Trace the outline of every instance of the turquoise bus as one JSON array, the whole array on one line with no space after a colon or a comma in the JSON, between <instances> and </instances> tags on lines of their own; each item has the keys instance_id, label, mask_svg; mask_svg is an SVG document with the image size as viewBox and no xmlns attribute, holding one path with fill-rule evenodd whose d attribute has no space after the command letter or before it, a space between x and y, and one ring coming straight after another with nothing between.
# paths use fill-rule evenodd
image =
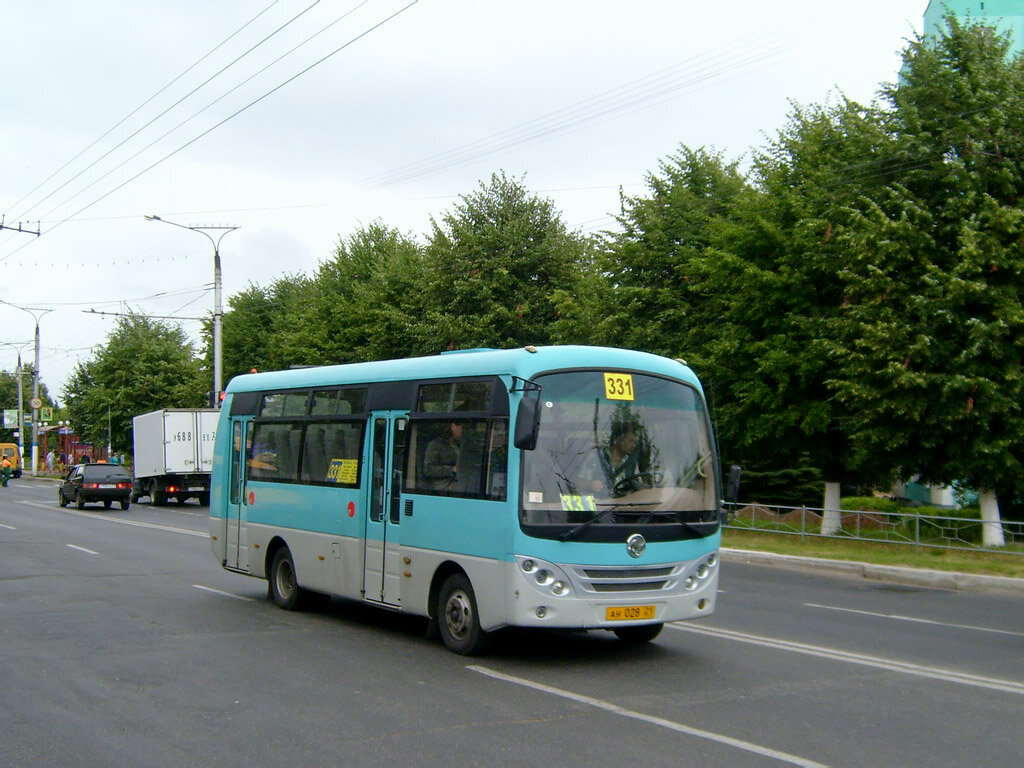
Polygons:
<instances>
[{"instance_id":1,"label":"turquoise bus","mask_svg":"<svg viewBox=\"0 0 1024 768\"><path fill-rule=\"evenodd\" d=\"M626 643L650 642L667 622L710 615L715 606L720 544L720 473L706 404L698 379L683 362L634 351L577 345L449 352L437 356L257 373L234 378L227 387L216 437L210 508L212 548L225 569L269 580L268 597L283 609L296 610L318 595L336 596L429 618L450 650L467 655L480 651L493 631L509 626L611 630Z\"/></svg>"}]
</instances>

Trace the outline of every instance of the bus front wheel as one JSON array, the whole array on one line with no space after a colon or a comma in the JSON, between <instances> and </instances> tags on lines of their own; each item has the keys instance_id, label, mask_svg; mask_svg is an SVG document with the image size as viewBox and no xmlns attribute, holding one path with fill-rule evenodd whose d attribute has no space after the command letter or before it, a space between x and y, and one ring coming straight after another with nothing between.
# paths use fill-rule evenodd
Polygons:
<instances>
[{"instance_id":1,"label":"bus front wheel","mask_svg":"<svg viewBox=\"0 0 1024 768\"><path fill-rule=\"evenodd\" d=\"M438 627L443 641L449 650L464 655L472 655L480 652L485 647L490 635L481 628L475 595L469 580L464 574L456 573L446 579L440 591L436 610Z\"/></svg>"},{"instance_id":2,"label":"bus front wheel","mask_svg":"<svg viewBox=\"0 0 1024 768\"><path fill-rule=\"evenodd\" d=\"M659 635L664 625L660 624L654 624L624 627L613 630L613 631L620 641L630 644L640 644L652 641Z\"/></svg>"},{"instance_id":3,"label":"bus front wheel","mask_svg":"<svg viewBox=\"0 0 1024 768\"><path fill-rule=\"evenodd\" d=\"M268 589L270 597L276 605L286 610L299 610L305 605L307 591L299 586L296 579L294 561L290 551L286 546L282 546L275 554L271 566Z\"/></svg>"}]
</instances>

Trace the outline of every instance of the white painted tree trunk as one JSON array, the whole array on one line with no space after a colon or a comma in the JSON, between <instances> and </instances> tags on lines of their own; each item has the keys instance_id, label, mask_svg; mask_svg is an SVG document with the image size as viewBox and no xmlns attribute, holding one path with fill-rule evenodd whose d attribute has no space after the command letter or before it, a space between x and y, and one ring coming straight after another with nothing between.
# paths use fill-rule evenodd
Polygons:
<instances>
[{"instance_id":1,"label":"white painted tree trunk","mask_svg":"<svg viewBox=\"0 0 1024 768\"><path fill-rule=\"evenodd\" d=\"M826 482L824 500L821 533L826 535L838 532L841 526L840 497L840 484L836 482Z\"/></svg>"},{"instance_id":2,"label":"white painted tree trunk","mask_svg":"<svg viewBox=\"0 0 1024 768\"><path fill-rule=\"evenodd\" d=\"M980 511L983 528L982 542L984 546L1005 546L1005 540L997 498L994 491L985 490L980 493L979 501L980 505Z\"/></svg>"}]
</instances>

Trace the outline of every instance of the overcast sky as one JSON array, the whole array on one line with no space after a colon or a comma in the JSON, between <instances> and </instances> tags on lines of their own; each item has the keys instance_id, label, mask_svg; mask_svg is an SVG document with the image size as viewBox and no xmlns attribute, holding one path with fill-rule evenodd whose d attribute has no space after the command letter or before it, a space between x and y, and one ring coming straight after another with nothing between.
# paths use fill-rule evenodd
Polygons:
<instances>
[{"instance_id":1,"label":"overcast sky","mask_svg":"<svg viewBox=\"0 0 1024 768\"><path fill-rule=\"evenodd\" d=\"M683 0L418 0L222 0L6 0L0 4L4 93L0 130L0 211L9 225L42 230L42 236L0 231L0 301L51 311L41 315L41 378L58 400L76 363L92 356L114 325L116 311L195 318L213 311L213 249L205 236L142 218L151 213L182 224L237 226L221 243L225 299L252 283L264 285L284 274L311 273L343 237L374 218L416 235L497 169L525 178L526 187L553 200L569 226L588 232L611 227L620 191L642 193L644 175L681 144L714 147L739 159L783 126L791 102L822 103L838 93L870 102L881 82L894 80L904 42L920 30L927 0L739 0L714 2ZM21 346L25 362L33 356L34 314L0 304L0 341ZM18 351L0 345L0 369L14 370ZM197 340L198 321L182 320L182 327Z\"/></svg>"}]
</instances>

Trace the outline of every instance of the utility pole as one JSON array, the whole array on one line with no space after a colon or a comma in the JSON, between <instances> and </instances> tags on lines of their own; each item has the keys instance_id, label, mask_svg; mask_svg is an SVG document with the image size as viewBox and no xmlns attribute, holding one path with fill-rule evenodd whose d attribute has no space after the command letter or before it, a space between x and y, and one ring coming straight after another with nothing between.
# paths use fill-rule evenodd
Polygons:
<instances>
[{"instance_id":1,"label":"utility pole","mask_svg":"<svg viewBox=\"0 0 1024 768\"><path fill-rule=\"evenodd\" d=\"M3 345L12 347L17 350L17 366L16 370L17 382L18 414L17 418L19 455L19 464L23 470L25 465L24 436L25 427L24 424L24 416L23 385L22 378L24 371L22 362L21 351L24 346L28 346L31 342L11 343L13 342L3 342Z\"/></svg>"},{"instance_id":2,"label":"utility pole","mask_svg":"<svg viewBox=\"0 0 1024 768\"><path fill-rule=\"evenodd\" d=\"M34 339L35 351L34 376L32 406L32 437L31 474L34 478L38 472L38 451L39 409L41 402L39 395L40 378L39 374L40 354L40 320L43 315L54 310L49 308L24 307L0 299L0 304L11 306L30 314L35 322L35 335Z\"/></svg>"}]
</instances>

